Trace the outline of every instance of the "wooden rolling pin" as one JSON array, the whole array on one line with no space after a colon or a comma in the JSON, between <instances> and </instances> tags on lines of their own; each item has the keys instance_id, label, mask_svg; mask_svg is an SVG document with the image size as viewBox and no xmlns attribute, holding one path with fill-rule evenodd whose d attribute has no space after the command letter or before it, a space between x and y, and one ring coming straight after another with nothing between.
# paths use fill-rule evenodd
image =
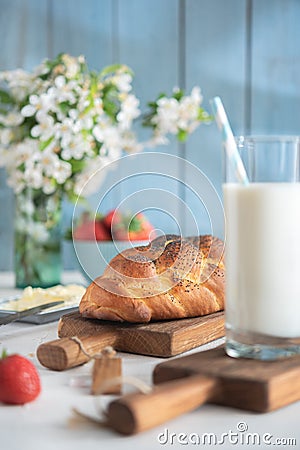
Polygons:
<instances>
[{"instance_id":1,"label":"wooden rolling pin","mask_svg":"<svg viewBox=\"0 0 300 450\"><path fill-rule=\"evenodd\" d=\"M193 410L207 402L259 412L268 412L285 406L300 399L300 355L283 360L275 361L263 361L231 358L225 354L224 348L220 347L215 349L173 359L158 365L154 371L154 383L162 383L157 386L148 394L130 394L110 403L108 410L108 425L115 430L126 435L137 433L152 428L180 415Z\"/></svg>"},{"instance_id":2,"label":"wooden rolling pin","mask_svg":"<svg viewBox=\"0 0 300 450\"><path fill-rule=\"evenodd\" d=\"M111 428L120 433L126 435L130 435L145 431L178 416L195 409L199 406L208 401L213 401L218 393L218 381L215 379L204 377L200 375L196 375L188 378L168 382L154 388L152 392L148 394L131 394L114 401L109 404L107 414L107 425Z\"/></svg>"},{"instance_id":3,"label":"wooden rolling pin","mask_svg":"<svg viewBox=\"0 0 300 450\"><path fill-rule=\"evenodd\" d=\"M115 346L116 340L116 333L109 331L102 333L101 336L93 335L95 336L80 336L80 344L71 338L63 338L54 340L40 345L37 350L37 358L42 365L53 370L61 371L75 367L85 363L89 361L90 357L85 354L81 349L81 345L87 353L92 356L98 354L107 346Z\"/></svg>"}]
</instances>

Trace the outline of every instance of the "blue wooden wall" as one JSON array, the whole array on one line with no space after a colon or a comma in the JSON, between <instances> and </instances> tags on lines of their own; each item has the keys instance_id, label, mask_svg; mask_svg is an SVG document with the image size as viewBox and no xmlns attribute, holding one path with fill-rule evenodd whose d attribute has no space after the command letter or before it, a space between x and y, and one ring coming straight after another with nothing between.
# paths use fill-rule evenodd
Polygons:
<instances>
[{"instance_id":1,"label":"blue wooden wall","mask_svg":"<svg viewBox=\"0 0 300 450\"><path fill-rule=\"evenodd\" d=\"M205 100L205 107L209 108L209 98L220 94L230 116L235 133L273 133L300 134L300 0L17 0L0 0L0 70L22 67L29 69L46 57L53 57L60 52L67 52L74 55L84 54L90 67L100 69L105 65L117 62L127 63L135 72L135 91L144 104L162 90L169 92L175 84L189 90L196 84L201 86ZM220 195L222 177L220 134L213 124L199 128L184 146L172 141L171 145L160 150L185 158L202 170L211 181ZM13 195L6 186L4 170L0 174L0 270L6 270L12 268L13 242ZM180 183L174 183L171 188L194 212L201 231L207 232L207 218L192 192ZM135 185L147 187L153 182L136 180L116 190L114 201L131 193ZM156 225L166 231L174 231L174 224L156 215L153 219ZM174 163L174 175L184 180L185 175L183 165ZM65 267L74 267L75 262L66 246L65 251ZM190 223L182 217L183 233L190 233ZM69 220L72 210L71 205L65 205L65 222ZM215 225L215 233L221 236L223 232L222 220ZM182 212L182 205L175 198L173 207Z\"/></svg>"}]
</instances>

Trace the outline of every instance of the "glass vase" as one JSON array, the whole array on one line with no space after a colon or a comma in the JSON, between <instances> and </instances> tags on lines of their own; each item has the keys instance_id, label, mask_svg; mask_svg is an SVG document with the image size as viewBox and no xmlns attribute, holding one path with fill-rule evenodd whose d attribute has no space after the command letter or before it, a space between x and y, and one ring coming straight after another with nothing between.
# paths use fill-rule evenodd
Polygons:
<instances>
[{"instance_id":1,"label":"glass vase","mask_svg":"<svg viewBox=\"0 0 300 450\"><path fill-rule=\"evenodd\" d=\"M29 286L46 288L60 283L62 267L61 246L61 239L62 197L60 192L56 192L50 195L46 195L42 190L26 189L16 196L15 207L15 265L16 287L21 288Z\"/></svg>"}]
</instances>

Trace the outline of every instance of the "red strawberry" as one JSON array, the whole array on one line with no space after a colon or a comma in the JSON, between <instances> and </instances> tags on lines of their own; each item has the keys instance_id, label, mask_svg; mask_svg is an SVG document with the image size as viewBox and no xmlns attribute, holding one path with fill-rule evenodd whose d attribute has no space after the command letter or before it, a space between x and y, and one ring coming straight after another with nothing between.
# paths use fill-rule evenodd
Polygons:
<instances>
[{"instance_id":1,"label":"red strawberry","mask_svg":"<svg viewBox=\"0 0 300 450\"><path fill-rule=\"evenodd\" d=\"M0 402L11 404L24 404L32 401L39 395L41 390L40 377L35 367L31 361L20 355L16 354L8 356L4 353L0 362Z\"/></svg>"},{"instance_id":2,"label":"red strawberry","mask_svg":"<svg viewBox=\"0 0 300 450\"><path fill-rule=\"evenodd\" d=\"M150 240L150 233L151 235L151 239L155 238L154 228L151 224L141 212L134 217L130 223L129 228L129 236L130 240Z\"/></svg>"},{"instance_id":3,"label":"red strawberry","mask_svg":"<svg viewBox=\"0 0 300 450\"><path fill-rule=\"evenodd\" d=\"M97 241L104 241L111 240L111 236L109 232L105 226L102 221L96 221L95 224L95 237Z\"/></svg>"},{"instance_id":4,"label":"red strawberry","mask_svg":"<svg viewBox=\"0 0 300 450\"><path fill-rule=\"evenodd\" d=\"M112 209L114 210L109 211L103 219L103 222L104 224L111 233L112 226L115 226L122 222L122 216L120 212L116 209Z\"/></svg>"},{"instance_id":5,"label":"red strawberry","mask_svg":"<svg viewBox=\"0 0 300 450\"><path fill-rule=\"evenodd\" d=\"M77 227L74 232L74 239L79 240L85 240L89 241L100 240L111 240L111 235L103 224L101 220L92 221L94 220L90 220L85 222L84 222Z\"/></svg>"},{"instance_id":6,"label":"red strawberry","mask_svg":"<svg viewBox=\"0 0 300 450\"><path fill-rule=\"evenodd\" d=\"M74 239L79 240L94 240L95 238L95 226L94 221L90 220L82 223L80 225L75 228L73 236L74 236Z\"/></svg>"},{"instance_id":7,"label":"red strawberry","mask_svg":"<svg viewBox=\"0 0 300 450\"><path fill-rule=\"evenodd\" d=\"M114 240L119 241L127 241L129 240L129 236L127 231L125 227L123 225L112 229L112 236Z\"/></svg>"},{"instance_id":8,"label":"red strawberry","mask_svg":"<svg viewBox=\"0 0 300 450\"><path fill-rule=\"evenodd\" d=\"M141 212L132 218L124 218L123 222L114 227L113 223L113 238L117 240L126 240L135 241L150 240L150 233L152 240L154 238L153 234L154 228Z\"/></svg>"}]
</instances>

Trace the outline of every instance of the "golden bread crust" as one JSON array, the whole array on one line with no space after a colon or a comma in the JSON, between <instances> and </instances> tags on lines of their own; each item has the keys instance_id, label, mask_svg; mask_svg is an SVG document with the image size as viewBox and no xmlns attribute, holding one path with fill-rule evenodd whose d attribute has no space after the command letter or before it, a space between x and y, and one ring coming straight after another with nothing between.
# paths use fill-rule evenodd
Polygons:
<instances>
[{"instance_id":1,"label":"golden bread crust","mask_svg":"<svg viewBox=\"0 0 300 450\"><path fill-rule=\"evenodd\" d=\"M224 309L225 271L223 256L224 245L221 240L210 235L182 238L172 235L155 239L147 246L127 249L112 259L103 274L99 277L89 286L80 303L79 309L82 315L86 317L117 321L124 321L138 323L145 323L151 320L164 320L200 316L219 311Z\"/></svg>"}]
</instances>

